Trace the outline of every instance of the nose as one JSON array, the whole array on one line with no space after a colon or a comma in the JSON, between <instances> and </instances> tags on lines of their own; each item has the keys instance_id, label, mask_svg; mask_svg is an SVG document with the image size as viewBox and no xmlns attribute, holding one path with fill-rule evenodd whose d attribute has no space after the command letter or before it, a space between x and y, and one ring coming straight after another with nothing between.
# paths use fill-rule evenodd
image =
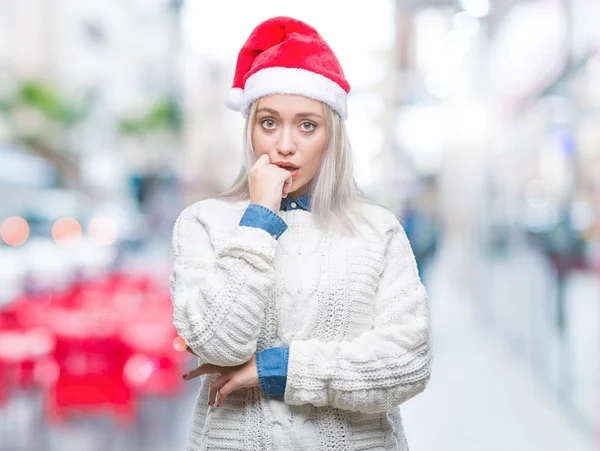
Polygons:
<instances>
[{"instance_id":1,"label":"nose","mask_svg":"<svg viewBox=\"0 0 600 451\"><path fill-rule=\"evenodd\" d=\"M288 155L294 153L296 149L296 147L292 131L286 128L281 130L281 134L277 143L276 148L277 152L283 155Z\"/></svg>"}]
</instances>

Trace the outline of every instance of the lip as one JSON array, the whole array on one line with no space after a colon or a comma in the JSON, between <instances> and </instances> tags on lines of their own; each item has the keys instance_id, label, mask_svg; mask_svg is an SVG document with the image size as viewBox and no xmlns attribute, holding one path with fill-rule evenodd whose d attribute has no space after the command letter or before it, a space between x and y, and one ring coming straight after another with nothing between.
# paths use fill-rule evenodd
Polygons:
<instances>
[{"instance_id":1,"label":"lip","mask_svg":"<svg viewBox=\"0 0 600 451\"><path fill-rule=\"evenodd\" d=\"M275 162L272 164L274 164L280 167L290 167L294 169L298 169L300 168L296 165L290 162Z\"/></svg>"}]
</instances>

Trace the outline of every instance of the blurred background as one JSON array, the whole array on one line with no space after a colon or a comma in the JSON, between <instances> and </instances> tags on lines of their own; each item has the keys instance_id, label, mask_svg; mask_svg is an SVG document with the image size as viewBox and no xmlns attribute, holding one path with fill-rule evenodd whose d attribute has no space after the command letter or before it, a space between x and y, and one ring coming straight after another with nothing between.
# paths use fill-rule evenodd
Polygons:
<instances>
[{"instance_id":1,"label":"blurred background","mask_svg":"<svg viewBox=\"0 0 600 451\"><path fill-rule=\"evenodd\" d=\"M471 450L577 451L598 449L598 311L600 263L598 208L600 197L600 2L595 0L381 0L342 2L330 0L281 1L121 0L0 0L0 450L183 450L198 383L182 383L180 375L195 362L174 349L168 283L171 266L171 232L176 217L185 206L226 189L240 170L242 117L224 107L239 49L258 22L276 15L290 15L314 25L335 51L351 84L348 127L356 158L358 182L368 195L397 214L405 226L429 295L433 322L434 370L427 391L403 405L404 424L412 451Z\"/></svg>"}]
</instances>

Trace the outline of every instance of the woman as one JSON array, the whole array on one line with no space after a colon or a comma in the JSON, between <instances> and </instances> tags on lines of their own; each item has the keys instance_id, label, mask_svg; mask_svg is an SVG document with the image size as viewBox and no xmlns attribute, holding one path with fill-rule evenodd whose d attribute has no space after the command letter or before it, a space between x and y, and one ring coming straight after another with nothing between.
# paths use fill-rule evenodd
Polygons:
<instances>
[{"instance_id":1,"label":"woman","mask_svg":"<svg viewBox=\"0 0 600 451\"><path fill-rule=\"evenodd\" d=\"M352 174L352 160L345 129L346 99L350 87L332 50L312 27L292 18L276 17L257 25L240 52L228 107L241 111L245 119L245 165L231 190L217 198L197 202L180 213L173 232L174 264L171 283L175 327L199 362L199 367L183 376L187 380L203 375L188 439L188 450L230 449L247 450L408 450L398 405L422 391L430 378L429 318L426 293L420 280L411 248L400 223L392 213L367 201L358 190Z\"/></svg>"}]
</instances>

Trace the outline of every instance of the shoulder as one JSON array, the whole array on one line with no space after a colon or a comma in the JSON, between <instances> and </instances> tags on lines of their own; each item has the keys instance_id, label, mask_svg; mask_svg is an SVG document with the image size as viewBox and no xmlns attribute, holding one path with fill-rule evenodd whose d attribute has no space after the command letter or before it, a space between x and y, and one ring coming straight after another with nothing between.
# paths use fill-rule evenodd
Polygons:
<instances>
[{"instance_id":1,"label":"shoulder","mask_svg":"<svg viewBox=\"0 0 600 451\"><path fill-rule=\"evenodd\" d=\"M362 208L364 213L369 221L372 229L375 229L375 240L378 244L383 256L383 262L387 258L398 258L415 263L416 262L411 245L402 222L393 212L386 208L375 204L364 204Z\"/></svg>"},{"instance_id":2,"label":"shoulder","mask_svg":"<svg viewBox=\"0 0 600 451\"><path fill-rule=\"evenodd\" d=\"M221 240L228 234L232 234L238 224L240 219L248 204L248 201L229 201L218 199L210 198L195 202L184 209L179 215L175 222L173 230L173 243L174 249L179 247L181 243L195 242L209 240L213 242Z\"/></svg>"},{"instance_id":3,"label":"shoulder","mask_svg":"<svg viewBox=\"0 0 600 451\"><path fill-rule=\"evenodd\" d=\"M212 198L208 198L196 202L185 208L180 214L177 221L186 220L194 220L199 221L207 225L222 222L227 223L233 221L241 216L245 210L249 202L247 201L230 201Z\"/></svg>"},{"instance_id":4,"label":"shoulder","mask_svg":"<svg viewBox=\"0 0 600 451\"><path fill-rule=\"evenodd\" d=\"M172 237L172 244L175 255L181 254L185 250L192 253L194 249L204 248L209 243L215 247L234 231L249 202L247 201L230 201L219 199L210 198L195 202L184 209L179 215L175 222Z\"/></svg>"},{"instance_id":5,"label":"shoulder","mask_svg":"<svg viewBox=\"0 0 600 451\"><path fill-rule=\"evenodd\" d=\"M359 210L362 216L369 222L370 226L383 235L388 235L391 233L403 230L403 227L398 217L390 210L384 207L374 203L361 202L359 205Z\"/></svg>"}]
</instances>

